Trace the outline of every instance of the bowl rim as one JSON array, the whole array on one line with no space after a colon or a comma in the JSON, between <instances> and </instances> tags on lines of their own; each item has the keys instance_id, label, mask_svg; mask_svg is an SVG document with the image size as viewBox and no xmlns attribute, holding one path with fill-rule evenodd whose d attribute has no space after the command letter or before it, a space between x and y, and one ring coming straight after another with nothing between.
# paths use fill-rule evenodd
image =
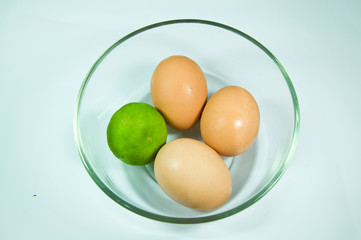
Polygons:
<instances>
[{"instance_id":1,"label":"bowl rim","mask_svg":"<svg viewBox=\"0 0 361 240\"><path fill-rule=\"evenodd\" d=\"M101 190L113 200L123 207L135 213L147 218L163 222L187 224L202 223L213 221L225 218L240 212L245 209L254 204L269 192L284 174L294 153L298 140L300 124L300 113L298 100L295 89L288 74L277 58L264 46L259 42L247 34L233 27L214 21L199 19L174 19L151 24L138 29L126 35L117 41L112 45L97 59L88 72L81 85L76 101L73 123L73 129L76 146L82 162L88 173ZM189 218L179 217L173 217L152 213L139 208L118 197L111 189L109 189L97 175L88 160L83 148L79 125L79 116L83 94L90 79L97 68L100 64L111 51L119 45L132 37L148 30L164 26L183 23L204 24L224 29L234 33L248 40L257 46L269 56L277 66L281 72L287 84L292 97L294 113L294 124L293 135L284 161L281 167L269 182L258 192L252 197L242 204L224 212L206 216Z\"/></svg>"}]
</instances>

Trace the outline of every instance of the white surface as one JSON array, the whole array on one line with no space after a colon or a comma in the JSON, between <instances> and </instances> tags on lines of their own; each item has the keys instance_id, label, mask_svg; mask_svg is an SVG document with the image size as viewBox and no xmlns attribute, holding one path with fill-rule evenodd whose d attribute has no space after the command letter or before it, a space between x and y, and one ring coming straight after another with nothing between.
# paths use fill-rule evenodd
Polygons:
<instances>
[{"instance_id":1,"label":"white surface","mask_svg":"<svg viewBox=\"0 0 361 240\"><path fill-rule=\"evenodd\" d=\"M0 1L0 150L1 154L0 173L0 239L171 239L269 239L360 239L361 205L361 195L359 190L361 162L360 148L361 98L361 5L360 1L263 1L175 1L115 1L83 1ZM276 55L288 72L296 88L301 108L301 130L298 147L289 168L278 184L260 201L248 209L229 218L205 224L181 225L162 223L144 218L128 211L111 200L93 182L79 159L73 139L72 124L75 99L82 81L92 64L108 46L131 31L150 23L177 18L200 18L217 21L236 27L257 39Z\"/></svg>"}]
</instances>

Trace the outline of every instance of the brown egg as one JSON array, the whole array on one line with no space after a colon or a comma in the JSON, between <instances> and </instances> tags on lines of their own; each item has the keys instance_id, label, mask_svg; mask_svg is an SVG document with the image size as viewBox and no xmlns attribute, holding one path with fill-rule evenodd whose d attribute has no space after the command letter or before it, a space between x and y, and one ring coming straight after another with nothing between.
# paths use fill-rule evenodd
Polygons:
<instances>
[{"instance_id":1,"label":"brown egg","mask_svg":"<svg viewBox=\"0 0 361 240\"><path fill-rule=\"evenodd\" d=\"M225 163L218 153L202 142L188 138L179 138L165 144L159 151L156 157L154 165L155 176L160 186L172 199L181 204L190 208L201 210L205 210L214 209L224 204L230 197L232 189L232 181L230 173Z\"/></svg>"},{"instance_id":2,"label":"brown egg","mask_svg":"<svg viewBox=\"0 0 361 240\"><path fill-rule=\"evenodd\" d=\"M220 154L224 156L235 156L241 154L249 148L255 140L258 133L260 120L260 114L258 106L252 95L246 89L236 86L228 86L217 91L208 101L202 113L200 126L202 137L205 143L214 149Z\"/></svg>"},{"instance_id":3,"label":"brown egg","mask_svg":"<svg viewBox=\"0 0 361 240\"><path fill-rule=\"evenodd\" d=\"M207 98L207 86L205 77L200 67L192 60L184 56L172 56L165 59L159 63L153 73L151 81L151 95L154 107L161 112L168 124L172 127L178 130L186 130L195 125L198 121Z\"/></svg>"}]
</instances>

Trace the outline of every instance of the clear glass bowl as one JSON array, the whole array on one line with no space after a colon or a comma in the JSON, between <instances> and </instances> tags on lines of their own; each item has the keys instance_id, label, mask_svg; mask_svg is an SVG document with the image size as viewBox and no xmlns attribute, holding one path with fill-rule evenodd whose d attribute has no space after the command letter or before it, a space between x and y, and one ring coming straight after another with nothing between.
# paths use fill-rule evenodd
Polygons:
<instances>
[{"instance_id":1,"label":"clear glass bowl","mask_svg":"<svg viewBox=\"0 0 361 240\"><path fill-rule=\"evenodd\" d=\"M74 118L74 129L75 141L83 163L95 183L113 200L130 211L155 220L176 223L198 223L218 220L240 212L255 203L271 189L284 173L295 149L299 130L299 108L296 93L288 74L274 55L254 38L234 28L220 23L195 19L179 19L152 24L132 32L115 43L103 53L90 69L81 86L77 100ZM231 172L233 187L232 195L226 204L217 209L209 211L200 211L187 208L176 203L163 192L152 175L152 166L130 166L117 159L108 148L106 137L106 127L113 113L123 105L130 102L144 102L152 104L150 93L150 80L154 69L160 61L171 55L184 55L196 61L204 71L207 80L209 97L217 90L228 85L237 85L245 88L252 93L258 103L261 116L259 134L251 148L241 155L226 160ZM182 132L169 129L168 141L178 137L189 137L200 139L199 124L190 130Z\"/></svg>"}]
</instances>

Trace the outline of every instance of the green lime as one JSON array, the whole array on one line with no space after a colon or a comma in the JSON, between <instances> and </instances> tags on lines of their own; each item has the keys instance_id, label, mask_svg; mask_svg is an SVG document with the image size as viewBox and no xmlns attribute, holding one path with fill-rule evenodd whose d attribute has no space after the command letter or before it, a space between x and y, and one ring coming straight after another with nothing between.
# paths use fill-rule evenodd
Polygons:
<instances>
[{"instance_id":1,"label":"green lime","mask_svg":"<svg viewBox=\"0 0 361 240\"><path fill-rule=\"evenodd\" d=\"M155 108L146 103L134 102L125 105L115 112L110 121L107 128L107 138L108 146L115 156L124 162L131 165L144 165L154 161L156 155L159 149L166 143L167 135L167 130L165 121L163 117Z\"/></svg>"}]
</instances>

